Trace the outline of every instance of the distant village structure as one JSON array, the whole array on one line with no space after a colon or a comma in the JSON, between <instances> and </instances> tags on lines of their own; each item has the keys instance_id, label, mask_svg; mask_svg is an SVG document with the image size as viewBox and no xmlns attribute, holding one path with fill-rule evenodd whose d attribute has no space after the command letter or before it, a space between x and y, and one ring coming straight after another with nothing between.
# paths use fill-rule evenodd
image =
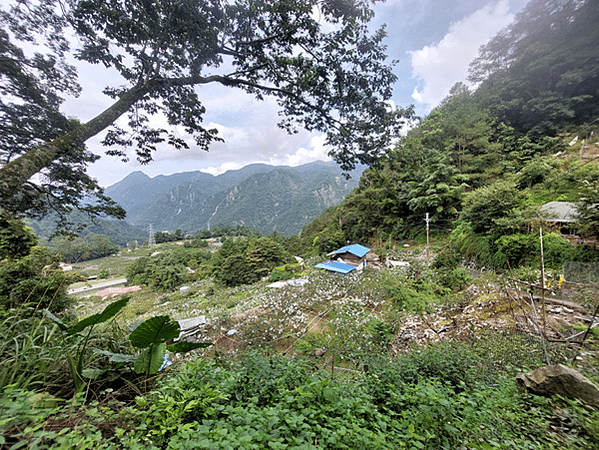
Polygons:
<instances>
[{"instance_id":1,"label":"distant village structure","mask_svg":"<svg viewBox=\"0 0 599 450\"><path fill-rule=\"evenodd\" d=\"M541 217L551 228L559 233L573 245L584 244L590 245L597 248L598 242L594 237L590 237L582 238L576 234L575 224L578 220L578 207L575 203L567 202L556 202L545 203L540 210Z\"/></svg>"}]
</instances>

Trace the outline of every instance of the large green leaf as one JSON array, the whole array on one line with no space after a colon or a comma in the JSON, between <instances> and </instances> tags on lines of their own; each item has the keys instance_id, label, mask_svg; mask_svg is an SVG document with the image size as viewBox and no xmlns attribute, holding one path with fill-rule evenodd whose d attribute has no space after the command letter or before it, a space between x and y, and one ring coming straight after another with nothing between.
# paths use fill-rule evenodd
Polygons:
<instances>
[{"instance_id":1,"label":"large green leaf","mask_svg":"<svg viewBox=\"0 0 599 450\"><path fill-rule=\"evenodd\" d=\"M157 373L163 362L167 344L163 343L158 345L153 345L148 348L145 348L139 355L134 365L134 369L137 373L149 375Z\"/></svg>"},{"instance_id":2,"label":"large green leaf","mask_svg":"<svg viewBox=\"0 0 599 450\"><path fill-rule=\"evenodd\" d=\"M214 344L210 342L206 342L194 343L186 341L180 341L167 347L168 351L175 353L185 353L195 349L202 348L206 348Z\"/></svg>"},{"instance_id":3,"label":"large green leaf","mask_svg":"<svg viewBox=\"0 0 599 450\"><path fill-rule=\"evenodd\" d=\"M114 302L109 305L100 313L95 314L84 319L79 322L67 330L67 334L72 335L78 333L88 327L105 322L115 316L120 310L126 306L131 297L125 297Z\"/></svg>"},{"instance_id":4,"label":"large green leaf","mask_svg":"<svg viewBox=\"0 0 599 450\"><path fill-rule=\"evenodd\" d=\"M177 338L180 333L180 326L177 321L171 320L169 316L158 316L149 319L142 323L132 331L129 337L131 343L134 347L141 348L145 348L157 344L166 342L168 340Z\"/></svg>"},{"instance_id":5,"label":"large green leaf","mask_svg":"<svg viewBox=\"0 0 599 450\"><path fill-rule=\"evenodd\" d=\"M81 372L83 377L92 379L96 380L101 378L107 371L106 369L92 368L88 368L90 369L85 369Z\"/></svg>"}]
</instances>

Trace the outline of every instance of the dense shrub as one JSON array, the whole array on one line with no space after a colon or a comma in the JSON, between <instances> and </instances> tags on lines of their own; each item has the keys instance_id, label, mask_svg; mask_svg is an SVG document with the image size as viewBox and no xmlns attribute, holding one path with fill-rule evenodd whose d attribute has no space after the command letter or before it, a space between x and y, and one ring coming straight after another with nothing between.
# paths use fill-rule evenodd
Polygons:
<instances>
[{"instance_id":1,"label":"dense shrub","mask_svg":"<svg viewBox=\"0 0 599 450\"><path fill-rule=\"evenodd\" d=\"M443 287L452 290L458 290L463 288L469 284L473 280L465 268L455 268L449 271L441 272L439 275L439 284Z\"/></svg>"},{"instance_id":2,"label":"dense shrub","mask_svg":"<svg viewBox=\"0 0 599 450\"><path fill-rule=\"evenodd\" d=\"M125 274L129 284L143 284L163 290L172 290L182 285L193 275L192 279L201 276L201 273L192 274L187 268L196 268L206 261L210 259L210 253L202 248L186 248L178 247L172 250L150 257L142 257L135 260L127 266Z\"/></svg>"},{"instance_id":3,"label":"dense shrub","mask_svg":"<svg viewBox=\"0 0 599 450\"><path fill-rule=\"evenodd\" d=\"M0 315L0 334L2 338L0 345L1 362L0 367L0 393L10 384L16 389L47 389L59 382L61 369L67 379L67 373L62 360L62 352L60 347L58 327L41 317L41 312L27 311L22 309L6 311Z\"/></svg>"},{"instance_id":4,"label":"dense shrub","mask_svg":"<svg viewBox=\"0 0 599 450\"><path fill-rule=\"evenodd\" d=\"M391 271L383 274L381 285L385 296L390 299L395 307L400 310L413 313L432 312L433 305L437 303L442 296L448 293L448 289L440 285L434 280L439 278L425 267L421 268L413 264L410 268L408 272L395 272Z\"/></svg>"},{"instance_id":5,"label":"dense shrub","mask_svg":"<svg viewBox=\"0 0 599 450\"><path fill-rule=\"evenodd\" d=\"M518 395L512 380L500 378L495 387L486 386L476 371L482 363L466 346L446 345L423 352L412 358L400 358L396 361L380 360L371 364L363 377L342 382L315 368L306 360L248 354L241 362L223 366L217 362L206 360L193 361L157 389L137 401L144 405L138 413L143 425L123 438L123 444L143 441L143 436L150 439L144 444L176 449L197 448L203 449L252 448L295 449L366 449L411 448L417 449L464 448L484 449L499 448L556 449L565 447L563 438L548 431L552 407L551 400ZM581 448L590 443L597 434L592 424L597 422L590 411L568 403L559 405L560 412L588 418L585 425L579 424L580 434L571 433L568 437L571 448ZM418 370L418 375L406 380Z\"/></svg>"},{"instance_id":6,"label":"dense shrub","mask_svg":"<svg viewBox=\"0 0 599 450\"><path fill-rule=\"evenodd\" d=\"M240 254L227 257L223 262L220 267L218 278L218 281L226 286L234 286L253 283L259 280L259 276L255 270L250 266L249 266L245 256Z\"/></svg>"},{"instance_id":7,"label":"dense shrub","mask_svg":"<svg viewBox=\"0 0 599 450\"><path fill-rule=\"evenodd\" d=\"M27 227L24 222L5 213L0 208L0 260L7 259L12 259L22 257L28 255L33 247L37 244L37 239L31 228Z\"/></svg>"},{"instance_id":8,"label":"dense shrub","mask_svg":"<svg viewBox=\"0 0 599 450\"><path fill-rule=\"evenodd\" d=\"M539 265L541 251L540 246L540 237L538 231L531 233L523 233L507 234L497 237L475 233L471 225L465 222L460 222L452 233L450 240L451 244L462 256L475 259L479 264L498 269L516 268L520 266ZM599 253L585 246L573 246L567 240L556 233L543 234L543 245L545 268L559 270L564 262L570 260L586 260L595 258L599 260ZM443 260L438 264L443 264Z\"/></svg>"},{"instance_id":9,"label":"dense shrub","mask_svg":"<svg viewBox=\"0 0 599 450\"><path fill-rule=\"evenodd\" d=\"M424 348L416 348L412 351L399 357L395 365L404 383L415 384L423 380L436 379L444 383L448 383L457 388L463 385L472 386L484 380L484 369L483 360L467 346L461 343L445 342Z\"/></svg>"},{"instance_id":10,"label":"dense shrub","mask_svg":"<svg viewBox=\"0 0 599 450\"><path fill-rule=\"evenodd\" d=\"M516 221L512 222L508 219L514 218L515 212L521 205L523 195L516 187L514 182L505 180L501 180L490 185L479 188L469 194L466 198L462 213L462 218L470 223L474 232L480 234L487 234L498 235L508 232L513 232L520 226Z\"/></svg>"},{"instance_id":11,"label":"dense shrub","mask_svg":"<svg viewBox=\"0 0 599 450\"><path fill-rule=\"evenodd\" d=\"M467 258L471 258L483 265L492 265L492 240L487 236L476 234L469 223L460 221L451 234L450 239L451 246L461 255Z\"/></svg>"},{"instance_id":12,"label":"dense shrub","mask_svg":"<svg viewBox=\"0 0 599 450\"><path fill-rule=\"evenodd\" d=\"M268 280L269 282L273 282L292 279L295 274L299 272L301 268L300 264L296 263L290 263L292 264L287 264L283 266L275 267L272 272Z\"/></svg>"},{"instance_id":13,"label":"dense shrub","mask_svg":"<svg viewBox=\"0 0 599 450\"><path fill-rule=\"evenodd\" d=\"M79 237L67 237L61 236L57 237L52 240L52 248L55 252L59 253L64 261L72 263L96 259L111 255L119 252L120 247L111 242L109 238L105 235L97 234L89 234L83 238Z\"/></svg>"},{"instance_id":14,"label":"dense shrub","mask_svg":"<svg viewBox=\"0 0 599 450\"><path fill-rule=\"evenodd\" d=\"M485 363L464 345L446 344L392 360L374 358L364 365L364 373L352 378L339 379L319 369L307 360L249 353L238 361L199 358L170 369L165 376L158 378L153 388L137 396L133 405L127 406L114 400L85 406L76 402L59 410L59 406L31 408L31 392L8 390L0 400L0 412L11 419L14 426L8 441L18 447L40 448L137 449L319 449L381 449L400 448L425 450L463 448L483 450L496 448L561 449L593 448L599 436L599 411L573 402L518 394L512 379L498 375L490 387L481 373Z\"/></svg>"},{"instance_id":15,"label":"dense shrub","mask_svg":"<svg viewBox=\"0 0 599 450\"><path fill-rule=\"evenodd\" d=\"M442 268L453 269L457 268L460 262L459 254L447 248L446 248L439 252L436 256L433 262L432 267L437 269Z\"/></svg>"},{"instance_id":16,"label":"dense shrub","mask_svg":"<svg viewBox=\"0 0 599 450\"><path fill-rule=\"evenodd\" d=\"M524 234L520 233L501 237L495 242L497 249L497 253L495 259L499 266L506 268L527 265L538 265L541 253L539 234ZM572 254L573 248L567 240L555 233L551 233L543 236L543 250L545 267L552 269L558 270L562 267L563 262L570 259Z\"/></svg>"},{"instance_id":17,"label":"dense shrub","mask_svg":"<svg viewBox=\"0 0 599 450\"><path fill-rule=\"evenodd\" d=\"M599 251L593 246L586 244L573 246L569 254L569 260L573 261L582 262L595 262L599 261Z\"/></svg>"},{"instance_id":18,"label":"dense shrub","mask_svg":"<svg viewBox=\"0 0 599 450\"><path fill-rule=\"evenodd\" d=\"M295 261L282 245L269 238L261 237L253 240L243 239L227 239L213 257L210 263L213 268L213 272L217 281L226 286L235 286L253 283L269 275L273 269L283 263Z\"/></svg>"},{"instance_id":19,"label":"dense shrub","mask_svg":"<svg viewBox=\"0 0 599 450\"><path fill-rule=\"evenodd\" d=\"M568 360L563 346L547 341L543 344L538 336L532 336L527 334L479 332L472 341L472 352L478 356L484 364L484 368L490 378L503 375L508 376L515 376L524 371L533 370L547 364L544 346L547 351L552 364L567 364Z\"/></svg>"}]
</instances>

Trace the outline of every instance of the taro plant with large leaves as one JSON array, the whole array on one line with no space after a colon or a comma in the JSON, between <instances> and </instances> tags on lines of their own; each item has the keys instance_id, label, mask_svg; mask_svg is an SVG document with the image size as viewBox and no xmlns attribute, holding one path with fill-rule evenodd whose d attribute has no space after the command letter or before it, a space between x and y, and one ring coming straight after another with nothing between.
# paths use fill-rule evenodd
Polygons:
<instances>
[{"instance_id":1,"label":"taro plant with large leaves","mask_svg":"<svg viewBox=\"0 0 599 450\"><path fill-rule=\"evenodd\" d=\"M158 372L163 362L167 350L173 353L185 353L194 349L207 347L212 344L208 342L193 343L185 341L179 341L167 347L166 342L178 338L180 334L180 327L179 323L168 316L158 316L149 319L136 326L130 334L129 340L134 347L142 350L135 358L134 365L134 371L147 377Z\"/></svg>"},{"instance_id":2,"label":"taro plant with large leaves","mask_svg":"<svg viewBox=\"0 0 599 450\"><path fill-rule=\"evenodd\" d=\"M66 356L76 393L82 391L86 384L83 372L84 359L87 352L87 347L90 341L94 327L111 319L123 308L127 305L130 297L125 297L114 302L109 305L101 312L88 317L76 323L70 327L66 325L57 317L47 310L43 310L45 315L56 323L63 332L63 337L77 335L81 337L76 349L75 355L66 350ZM64 348L69 349L65 340ZM87 329L85 334L80 333Z\"/></svg>"},{"instance_id":3,"label":"taro plant with large leaves","mask_svg":"<svg viewBox=\"0 0 599 450\"><path fill-rule=\"evenodd\" d=\"M167 347L165 342L178 338L180 333L180 324L166 316L157 316L149 319L136 326L131 332L129 338L132 346L142 351L136 355L114 353L104 349L95 349L95 352L107 356L109 361L117 368L132 364L135 372L146 377L157 373L163 361L167 349L174 353L184 353L199 348L206 348L212 344L208 342L194 343L183 341L178 342ZM57 324L63 332L63 336L81 336L75 355L66 351L67 360L76 392L81 392L87 384L86 379L99 377L106 373L108 369L83 369L88 346L94 327L109 320L114 317L128 304L130 297L124 297L110 304L101 312L88 317L71 326L67 326L57 317L47 310L44 311L45 315ZM64 349L69 347L65 344Z\"/></svg>"}]
</instances>

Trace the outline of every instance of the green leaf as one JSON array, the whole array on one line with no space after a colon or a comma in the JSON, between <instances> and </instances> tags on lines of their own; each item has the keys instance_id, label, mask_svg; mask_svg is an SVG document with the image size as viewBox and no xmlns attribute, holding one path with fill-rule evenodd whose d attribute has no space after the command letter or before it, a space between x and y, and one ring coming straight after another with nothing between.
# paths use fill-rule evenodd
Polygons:
<instances>
[{"instance_id":1,"label":"green leaf","mask_svg":"<svg viewBox=\"0 0 599 450\"><path fill-rule=\"evenodd\" d=\"M130 334L129 339L132 345L137 348L145 348L155 344L163 343L171 339L177 338L180 333L180 326L177 321L171 320L169 316L158 316L149 319L142 323Z\"/></svg>"},{"instance_id":2,"label":"green leaf","mask_svg":"<svg viewBox=\"0 0 599 450\"><path fill-rule=\"evenodd\" d=\"M456 428L452 426L449 424L445 424L445 426L444 426L447 432L454 434L458 434L460 431Z\"/></svg>"},{"instance_id":3,"label":"green leaf","mask_svg":"<svg viewBox=\"0 0 599 450\"><path fill-rule=\"evenodd\" d=\"M134 362L137 360L137 356L126 354L115 353L105 350L97 349L93 352L101 354L108 356L110 362Z\"/></svg>"},{"instance_id":4,"label":"green leaf","mask_svg":"<svg viewBox=\"0 0 599 450\"><path fill-rule=\"evenodd\" d=\"M163 362L167 344L163 343L158 345L153 345L148 348L145 348L139 355L134 365L134 369L137 373L149 375L157 373Z\"/></svg>"},{"instance_id":5,"label":"green leaf","mask_svg":"<svg viewBox=\"0 0 599 450\"><path fill-rule=\"evenodd\" d=\"M331 388L327 388L323 389L323 395L324 399L328 402L333 402L337 401L338 397L335 390Z\"/></svg>"},{"instance_id":6,"label":"green leaf","mask_svg":"<svg viewBox=\"0 0 599 450\"><path fill-rule=\"evenodd\" d=\"M45 316L57 325L62 331L66 331L68 328L59 318L48 310L44 308L43 313L44 317Z\"/></svg>"},{"instance_id":7,"label":"green leaf","mask_svg":"<svg viewBox=\"0 0 599 450\"><path fill-rule=\"evenodd\" d=\"M115 316L120 310L126 306L131 297L125 297L116 301L107 306L102 312L88 317L79 322L67 330L67 334L72 335L78 333L88 327L105 322Z\"/></svg>"},{"instance_id":8,"label":"green leaf","mask_svg":"<svg viewBox=\"0 0 599 450\"><path fill-rule=\"evenodd\" d=\"M10 450L17 450L17 449L25 447L27 444L28 446L29 441L25 440L23 440L15 444L10 447Z\"/></svg>"},{"instance_id":9,"label":"green leaf","mask_svg":"<svg viewBox=\"0 0 599 450\"><path fill-rule=\"evenodd\" d=\"M206 342L194 343L186 341L180 341L167 347L168 351L175 353L185 353L195 349L202 348L206 348L214 344L210 342Z\"/></svg>"},{"instance_id":10,"label":"green leaf","mask_svg":"<svg viewBox=\"0 0 599 450\"><path fill-rule=\"evenodd\" d=\"M84 369L82 372L82 376L87 378L94 379L98 379L103 375L105 374L107 370L105 369L89 368L91 369Z\"/></svg>"}]
</instances>

